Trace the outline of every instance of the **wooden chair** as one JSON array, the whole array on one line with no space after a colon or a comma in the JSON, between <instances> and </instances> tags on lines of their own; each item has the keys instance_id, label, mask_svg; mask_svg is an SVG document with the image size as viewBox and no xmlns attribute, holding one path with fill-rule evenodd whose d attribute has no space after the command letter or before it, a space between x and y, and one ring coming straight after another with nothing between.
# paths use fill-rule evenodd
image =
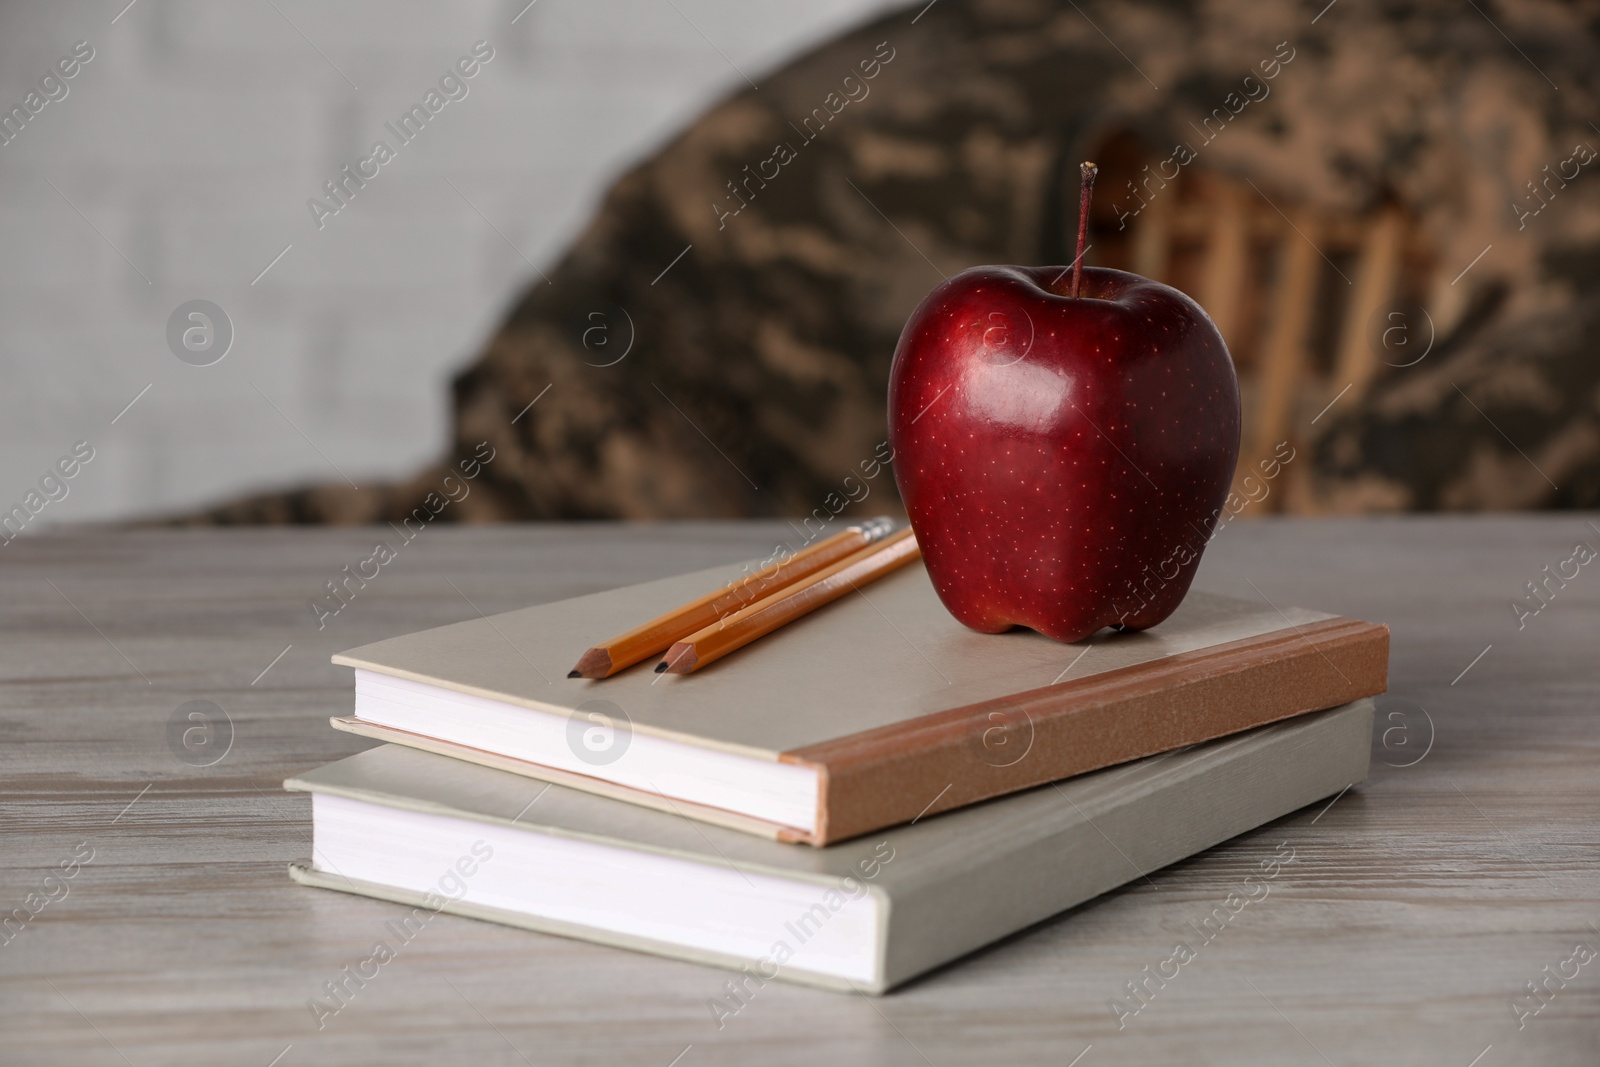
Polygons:
<instances>
[{"instance_id":1,"label":"wooden chair","mask_svg":"<svg viewBox=\"0 0 1600 1067\"><path fill-rule=\"evenodd\" d=\"M1106 139L1096 201L1093 261L1155 278L1190 294L1208 311L1228 344L1240 376L1243 405L1243 441L1234 490L1253 499L1240 515L1319 510L1307 483L1308 447L1330 402L1345 410L1357 405L1385 362L1381 336L1383 310L1424 293L1430 271L1401 209L1389 203L1359 217L1320 212L1242 180L1207 171L1197 159L1170 181L1151 180L1159 160L1125 134ZM1293 447L1295 458L1266 480L1260 463Z\"/></svg>"}]
</instances>

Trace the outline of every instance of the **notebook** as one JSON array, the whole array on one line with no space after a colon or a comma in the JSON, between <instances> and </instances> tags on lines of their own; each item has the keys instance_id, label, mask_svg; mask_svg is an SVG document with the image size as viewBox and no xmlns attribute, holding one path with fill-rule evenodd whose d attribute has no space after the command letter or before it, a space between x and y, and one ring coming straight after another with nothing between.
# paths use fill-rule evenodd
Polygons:
<instances>
[{"instance_id":1,"label":"notebook","mask_svg":"<svg viewBox=\"0 0 1600 1067\"><path fill-rule=\"evenodd\" d=\"M1373 717L1371 700L1361 701L1004 797L823 849L800 847L421 751L387 744L288 780L285 788L313 793L314 857L289 868L297 882L395 901L410 909L385 924L403 942L441 911L734 969L726 988L748 992L773 979L876 994L1111 889L1360 782L1367 773ZM1265 837L1262 853L1291 861L1294 849Z\"/></svg>"},{"instance_id":2,"label":"notebook","mask_svg":"<svg viewBox=\"0 0 1600 1067\"><path fill-rule=\"evenodd\" d=\"M661 675L646 662L605 680L568 679L565 673L587 647L738 576L742 568L730 566L448 625L351 649L332 658L355 669L355 715L332 720L336 727L777 839L823 846L966 804L1380 693L1386 685L1388 630L1383 626L1312 611L1192 592L1169 620L1142 634L1103 632L1086 642L1067 646L1024 629L991 636L965 629L943 609L920 562L905 567L691 675Z\"/></svg>"}]
</instances>

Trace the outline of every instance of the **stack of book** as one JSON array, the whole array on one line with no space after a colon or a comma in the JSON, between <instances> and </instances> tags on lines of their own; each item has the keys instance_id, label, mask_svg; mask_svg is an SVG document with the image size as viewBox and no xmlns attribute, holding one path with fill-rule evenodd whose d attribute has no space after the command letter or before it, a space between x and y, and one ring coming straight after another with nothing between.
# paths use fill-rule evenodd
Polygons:
<instances>
[{"instance_id":1,"label":"stack of book","mask_svg":"<svg viewBox=\"0 0 1600 1067\"><path fill-rule=\"evenodd\" d=\"M333 657L355 670L355 712L333 726L388 743L286 781L313 796L314 858L290 867L301 883L810 984L875 994L1115 887L1351 786L1367 775L1374 696L1386 687L1388 629L1352 619L1195 592L1158 628L1064 645L1027 631L988 636L965 629L943 609L915 553L750 646L688 673L599 664L591 641L696 603L727 612L729 591L751 590L748 568L736 565L454 624L371 644Z\"/></svg>"}]
</instances>

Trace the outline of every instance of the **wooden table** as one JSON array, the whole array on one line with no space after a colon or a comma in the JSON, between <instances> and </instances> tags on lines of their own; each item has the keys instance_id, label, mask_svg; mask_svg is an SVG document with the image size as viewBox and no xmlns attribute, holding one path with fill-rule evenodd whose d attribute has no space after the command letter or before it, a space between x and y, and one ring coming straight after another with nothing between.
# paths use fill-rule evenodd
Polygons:
<instances>
[{"instance_id":1,"label":"wooden table","mask_svg":"<svg viewBox=\"0 0 1600 1067\"><path fill-rule=\"evenodd\" d=\"M1600 960L1569 964L1579 942L1600 952L1600 755L1596 717L1600 648L1600 561L1586 567L1520 628L1511 602L1581 540L1600 548L1594 516L1242 522L1227 528L1207 553L1200 586L1388 622L1393 628L1392 695L1381 700L1372 778L1362 787L1173 866L876 1000L770 984L719 1031L707 1006L727 977L719 971L441 915L319 1032L306 1002L343 969L367 957L396 906L291 884L284 865L310 852L309 800L279 790L283 777L366 746L325 723L351 706L351 676L328 662L333 651L403 632L765 553L785 529L780 524L520 526L426 530L320 631L307 602L389 530L101 531L19 540L5 547L0 912L47 901L0 946L0 1062L26 1064L627 1064L645 1067L795 1063L992 1064L1425 1064L1452 1067L1600 1063ZM1280 841L1296 852L1266 898L1245 910L1120 1030L1108 1003L1147 965L1155 966ZM222 757L210 765L168 735L173 716ZM190 701L213 701L232 722L205 723L177 710ZM1544 980L1550 992L1531 1000L1525 984Z\"/></svg>"}]
</instances>

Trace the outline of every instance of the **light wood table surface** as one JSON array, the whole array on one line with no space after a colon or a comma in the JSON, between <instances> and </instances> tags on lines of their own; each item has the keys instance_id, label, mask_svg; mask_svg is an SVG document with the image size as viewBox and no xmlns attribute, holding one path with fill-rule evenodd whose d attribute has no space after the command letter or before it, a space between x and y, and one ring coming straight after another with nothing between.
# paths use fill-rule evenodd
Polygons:
<instances>
[{"instance_id":1,"label":"light wood table surface","mask_svg":"<svg viewBox=\"0 0 1600 1067\"><path fill-rule=\"evenodd\" d=\"M1207 551L1200 587L1384 621L1393 627L1391 695L1380 700L1372 776L1365 785L1136 882L876 1000L770 983L719 1030L708 1007L728 976L716 970L439 915L319 1031L307 1001L372 950L398 906L291 884L284 866L310 852L309 799L280 791L284 777L369 745L326 724L352 705L351 672L329 665L330 653L386 636L770 552L782 524L517 526L426 530L320 632L307 602L390 530L98 531L17 540L2 550L0 918L36 892L54 897L0 946L0 1062L32 1065L589 1064L696 1067L709 1064L1045 1064L1570 1065L1600 1064L1600 960L1569 964L1579 943L1600 952L1600 561L1588 565L1520 628L1511 602L1582 540L1600 548L1600 520L1571 514L1548 517L1236 522ZM1147 965L1153 968L1282 841L1296 859L1120 1030L1109 1004ZM212 766L169 740L169 719L189 700L213 701L231 721L231 748ZM1520 1023L1513 1004L1540 980L1552 991ZM66 880L46 875L91 849L93 858Z\"/></svg>"}]
</instances>

